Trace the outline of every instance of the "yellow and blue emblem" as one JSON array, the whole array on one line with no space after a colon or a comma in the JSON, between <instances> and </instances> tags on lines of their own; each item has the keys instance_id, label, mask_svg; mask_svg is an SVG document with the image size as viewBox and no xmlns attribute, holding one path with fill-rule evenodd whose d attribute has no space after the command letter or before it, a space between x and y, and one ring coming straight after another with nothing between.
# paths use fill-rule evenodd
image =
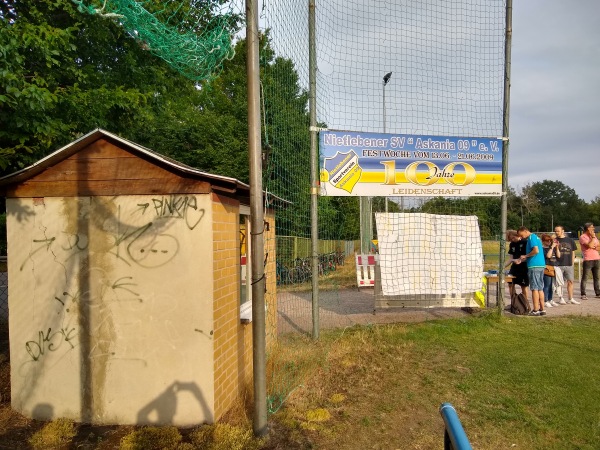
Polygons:
<instances>
[{"instance_id":1,"label":"yellow and blue emblem","mask_svg":"<svg viewBox=\"0 0 600 450\"><path fill-rule=\"evenodd\" d=\"M345 190L346 192L351 193L354 187L361 177L362 169L358 161L358 155L352 150L346 153L337 152L332 158L325 158L320 178L322 182L328 182L336 188Z\"/></svg>"}]
</instances>

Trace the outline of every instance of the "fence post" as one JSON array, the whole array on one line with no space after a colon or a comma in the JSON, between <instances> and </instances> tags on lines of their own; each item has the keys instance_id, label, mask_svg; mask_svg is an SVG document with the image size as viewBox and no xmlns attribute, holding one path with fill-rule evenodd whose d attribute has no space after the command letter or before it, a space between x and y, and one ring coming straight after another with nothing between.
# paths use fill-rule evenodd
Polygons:
<instances>
[{"instance_id":1,"label":"fence post","mask_svg":"<svg viewBox=\"0 0 600 450\"><path fill-rule=\"evenodd\" d=\"M293 250L293 260L295 261L298 256L298 237L294 236L293 237L293 243L294 241Z\"/></svg>"},{"instance_id":2,"label":"fence post","mask_svg":"<svg viewBox=\"0 0 600 450\"><path fill-rule=\"evenodd\" d=\"M473 450L454 407L449 403L443 403L440 407L440 414L441 414L445 424L444 441L444 450Z\"/></svg>"}]
</instances>

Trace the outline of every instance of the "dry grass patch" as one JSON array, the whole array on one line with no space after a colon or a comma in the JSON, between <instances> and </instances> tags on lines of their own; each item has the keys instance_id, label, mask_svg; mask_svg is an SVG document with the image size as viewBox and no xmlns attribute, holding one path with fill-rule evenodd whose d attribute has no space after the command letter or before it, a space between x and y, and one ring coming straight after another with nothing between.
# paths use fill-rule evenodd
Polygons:
<instances>
[{"instance_id":1,"label":"dry grass patch","mask_svg":"<svg viewBox=\"0 0 600 450\"><path fill-rule=\"evenodd\" d=\"M223 423L212 425L206 425L191 433L189 437L192 445L196 448L208 450L259 450L263 444L263 440L254 437L251 429L241 427Z\"/></svg>"},{"instance_id":2,"label":"dry grass patch","mask_svg":"<svg viewBox=\"0 0 600 450\"><path fill-rule=\"evenodd\" d=\"M76 434L76 427L73 421L61 418L48 423L40 430L33 435L28 441L32 447L36 450L56 449L63 448L70 444L73 438Z\"/></svg>"},{"instance_id":3,"label":"dry grass patch","mask_svg":"<svg viewBox=\"0 0 600 450\"><path fill-rule=\"evenodd\" d=\"M177 450L182 437L177 428L173 426L157 427L144 427L134 431L121 439L120 450Z\"/></svg>"}]
</instances>

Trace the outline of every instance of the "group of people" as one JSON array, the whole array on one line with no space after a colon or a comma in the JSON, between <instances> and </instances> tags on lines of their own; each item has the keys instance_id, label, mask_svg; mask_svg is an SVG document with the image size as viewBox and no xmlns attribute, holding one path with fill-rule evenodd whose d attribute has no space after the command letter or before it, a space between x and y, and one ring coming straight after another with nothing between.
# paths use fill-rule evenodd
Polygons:
<instances>
[{"instance_id":1,"label":"group of people","mask_svg":"<svg viewBox=\"0 0 600 450\"><path fill-rule=\"evenodd\" d=\"M581 304L574 297L574 286L575 274L574 269L576 242L573 238L567 236L563 226L557 225L554 230L555 235L543 234L539 237L525 227L521 227L517 230L507 230L507 239L509 246L508 254L512 257L507 263L510 267L509 273L513 278L509 283L511 296L515 294L515 286L519 285L525 298L528 302L530 290L533 307L529 315L538 316L546 315L546 308L570 304ZM583 257L583 270L580 287L581 299L587 301L586 288L588 272L592 273L594 290L596 297L600 298L600 283L599 279L600 265L599 242L592 223L585 223L584 231L579 240ZM567 300L563 295L563 288L566 284ZM554 293L558 294L558 301L554 301Z\"/></svg>"}]
</instances>

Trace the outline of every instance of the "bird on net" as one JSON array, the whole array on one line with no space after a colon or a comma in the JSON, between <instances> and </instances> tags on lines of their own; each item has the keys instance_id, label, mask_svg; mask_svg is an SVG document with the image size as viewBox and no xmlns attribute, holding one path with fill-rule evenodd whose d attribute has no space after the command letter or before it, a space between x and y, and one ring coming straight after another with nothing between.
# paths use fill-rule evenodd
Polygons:
<instances>
[{"instance_id":1,"label":"bird on net","mask_svg":"<svg viewBox=\"0 0 600 450\"><path fill-rule=\"evenodd\" d=\"M144 48L164 60L174 69L186 77L195 81L210 79L218 73L224 60L234 58L233 36L240 29L243 18L243 14L236 10L234 2L222 0L73 0L81 13L95 14L117 21L134 39L139 40Z\"/></svg>"}]
</instances>

